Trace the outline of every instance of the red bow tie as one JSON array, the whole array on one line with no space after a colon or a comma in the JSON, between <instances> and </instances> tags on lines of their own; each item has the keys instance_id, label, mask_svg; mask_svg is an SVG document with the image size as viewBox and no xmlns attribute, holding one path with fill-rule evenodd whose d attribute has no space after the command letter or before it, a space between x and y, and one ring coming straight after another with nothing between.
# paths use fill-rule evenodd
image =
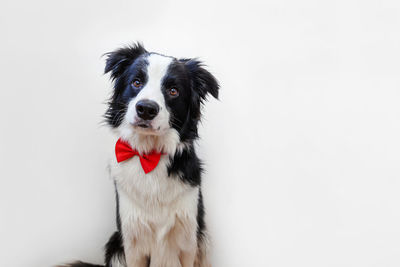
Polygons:
<instances>
[{"instance_id":1,"label":"red bow tie","mask_svg":"<svg viewBox=\"0 0 400 267\"><path fill-rule=\"evenodd\" d=\"M132 147L126 142L120 139L119 138L116 144L115 149L115 151L118 164L119 163L126 160L131 158L136 155L138 155L140 160L141 165L143 169L146 174L152 171L157 165L160 159L161 155L161 153L152 152L148 154L140 155L138 151L132 149Z\"/></svg>"}]
</instances>

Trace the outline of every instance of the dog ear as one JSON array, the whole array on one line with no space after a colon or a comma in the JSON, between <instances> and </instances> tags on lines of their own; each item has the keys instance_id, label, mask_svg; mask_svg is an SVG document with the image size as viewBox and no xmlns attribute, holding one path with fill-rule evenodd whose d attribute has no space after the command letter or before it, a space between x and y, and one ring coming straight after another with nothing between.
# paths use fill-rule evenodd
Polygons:
<instances>
[{"instance_id":1,"label":"dog ear","mask_svg":"<svg viewBox=\"0 0 400 267\"><path fill-rule=\"evenodd\" d=\"M128 66L134 62L140 55L147 53L147 52L141 43L138 43L131 46L124 47L109 53L106 53L107 56L105 69L105 73L111 72L111 77L113 80L120 76L124 72Z\"/></svg>"},{"instance_id":2,"label":"dog ear","mask_svg":"<svg viewBox=\"0 0 400 267\"><path fill-rule=\"evenodd\" d=\"M214 98L218 99L219 84L215 77L211 73L205 69L203 64L199 60L195 59L180 59L179 61L184 63L188 71L191 80L192 86L192 95L190 105L190 111L188 114L188 118L196 121L200 120L201 116L201 106L206 99L208 94L211 94ZM197 123L194 123L195 127L192 131L196 134L193 135L197 136Z\"/></svg>"},{"instance_id":3,"label":"dog ear","mask_svg":"<svg viewBox=\"0 0 400 267\"><path fill-rule=\"evenodd\" d=\"M189 71L192 82L193 90L200 96L201 100L205 100L208 94L211 94L214 98L218 99L219 84L215 77L208 71L204 67L201 61L194 59L182 59L181 61L185 62L185 64Z\"/></svg>"}]
</instances>

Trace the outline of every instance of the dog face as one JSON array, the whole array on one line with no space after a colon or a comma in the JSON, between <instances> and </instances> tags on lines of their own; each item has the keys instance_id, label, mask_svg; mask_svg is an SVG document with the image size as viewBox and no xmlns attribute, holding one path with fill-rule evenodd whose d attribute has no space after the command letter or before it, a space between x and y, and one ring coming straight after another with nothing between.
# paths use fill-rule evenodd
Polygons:
<instances>
[{"instance_id":1,"label":"dog face","mask_svg":"<svg viewBox=\"0 0 400 267\"><path fill-rule=\"evenodd\" d=\"M192 59L178 59L154 53L147 52L140 44L133 46L122 48L108 54L105 70L105 73L111 72L111 77L114 82L114 90L105 117L109 125L118 131L122 138L129 139L135 136L150 136L161 137L177 135L180 142L186 142L197 138L197 125L201 115L201 105L209 93L217 99L219 86L215 78L206 70L202 66L200 61Z\"/></svg>"}]
</instances>

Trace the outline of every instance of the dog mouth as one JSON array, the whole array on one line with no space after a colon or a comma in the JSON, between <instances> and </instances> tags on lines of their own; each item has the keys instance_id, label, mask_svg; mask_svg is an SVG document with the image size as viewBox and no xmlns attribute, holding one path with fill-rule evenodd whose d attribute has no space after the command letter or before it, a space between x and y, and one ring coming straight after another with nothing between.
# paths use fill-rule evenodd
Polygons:
<instances>
[{"instance_id":1,"label":"dog mouth","mask_svg":"<svg viewBox=\"0 0 400 267\"><path fill-rule=\"evenodd\" d=\"M153 126L152 121L138 119L131 125L139 132L143 134L152 135L159 135L160 127L156 128Z\"/></svg>"},{"instance_id":2,"label":"dog mouth","mask_svg":"<svg viewBox=\"0 0 400 267\"><path fill-rule=\"evenodd\" d=\"M145 129L151 129L153 128L150 121L140 120L141 121L136 121L133 125L133 126Z\"/></svg>"}]
</instances>

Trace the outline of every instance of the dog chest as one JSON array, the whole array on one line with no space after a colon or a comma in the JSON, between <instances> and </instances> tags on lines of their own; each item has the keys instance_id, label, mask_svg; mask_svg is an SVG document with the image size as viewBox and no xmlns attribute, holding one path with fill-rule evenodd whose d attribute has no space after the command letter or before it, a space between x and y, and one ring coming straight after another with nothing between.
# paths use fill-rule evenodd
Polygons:
<instances>
[{"instance_id":1,"label":"dog chest","mask_svg":"<svg viewBox=\"0 0 400 267\"><path fill-rule=\"evenodd\" d=\"M111 171L112 176L116 183L119 197L119 213L123 234L125 240L137 240L138 247L144 251L152 250L157 243L167 242L171 243L180 248L191 247L196 243L197 213L197 204L199 191L198 187L193 187L184 183L177 177L168 177L167 166L169 160L167 156L162 156L158 165L152 172L145 174L141 167L138 156L119 164L114 162Z\"/></svg>"}]
</instances>

